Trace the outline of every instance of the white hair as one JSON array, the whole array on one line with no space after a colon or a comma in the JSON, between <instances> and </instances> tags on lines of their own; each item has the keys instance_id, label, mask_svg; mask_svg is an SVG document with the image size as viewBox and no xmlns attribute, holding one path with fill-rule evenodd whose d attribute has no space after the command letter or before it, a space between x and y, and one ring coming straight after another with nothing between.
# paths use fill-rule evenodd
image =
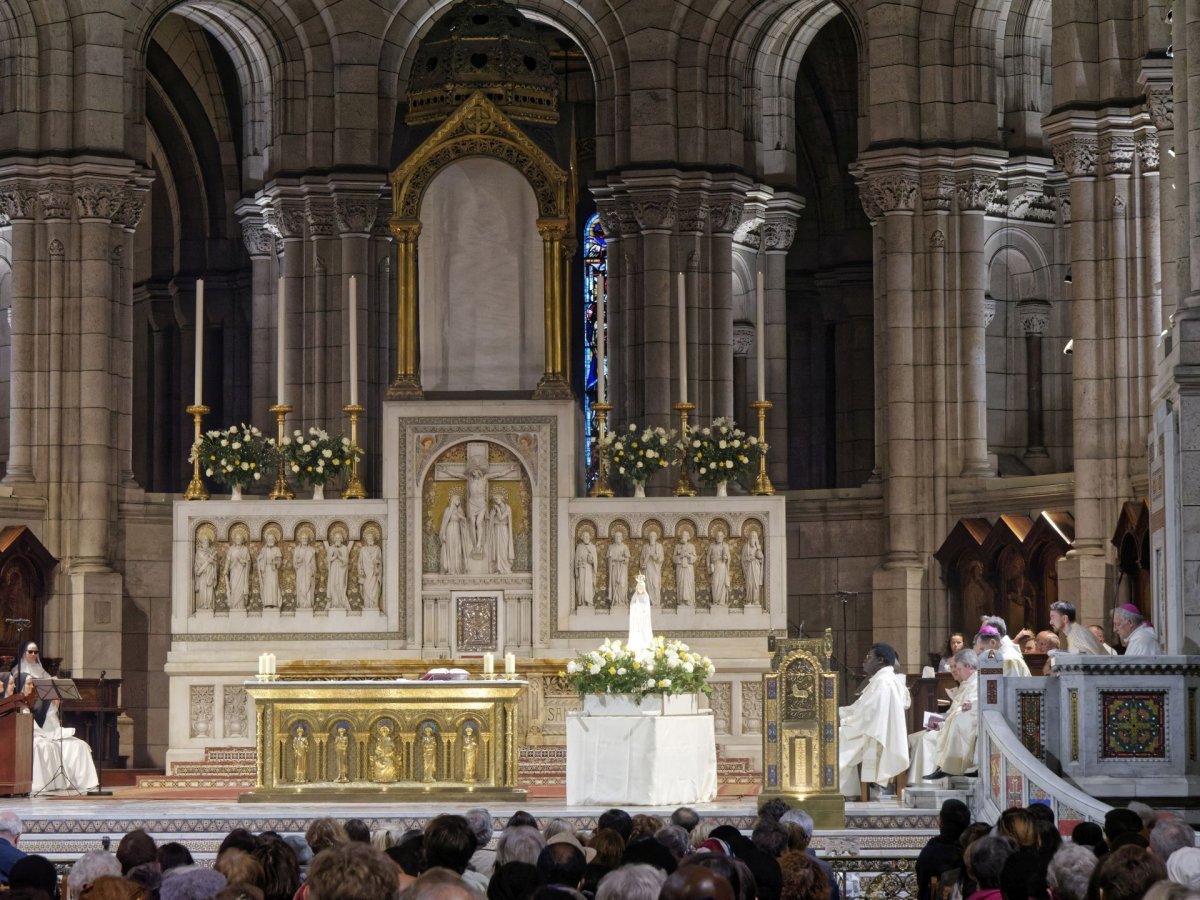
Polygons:
<instances>
[{"instance_id":1,"label":"white hair","mask_svg":"<svg viewBox=\"0 0 1200 900\"><path fill-rule=\"evenodd\" d=\"M0 812L0 834L8 834L15 838L19 837L23 830L23 824L22 820L15 812L9 811Z\"/></svg>"},{"instance_id":2,"label":"white hair","mask_svg":"<svg viewBox=\"0 0 1200 900\"><path fill-rule=\"evenodd\" d=\"M99 878L105 876L121 876L121 864L112 852L105 850L93 850L84 854L71 868L68 875L68 884L72 897L78 897L85 885L95 882Z\"/></svg>"},{"instance_id":3,"label":"white hair","mask_svg":"<svg viewBox=\"0 0 1200 900\"><path fill-rule=\"evenodd\" d=\"M811 838L814 830L814 823L812 817L804 809L794 808L788 810L780 819L781 824L788 825L792 825L804 832L807 837Z\"/></svg>"},{"instance_id":4,"label":"white hair","mask_svg":"<svg viewBox=\"0 0 1200 900\"><path fill-rule=\"evenodd\" d=\"M497 843L495 864L497 868L509 862L518 861L536 865L538 856L546 844L546 840L538 830L530 826L517 826L503 831Z\"/></svg>"},{"instance_id":5,"label":"white hair","mask_svg":"<svg viewBox=\"0 0 1200 900\"><path fill-rule=\"evenodd\" d=\"M656 867L646 864L631 864L622 867L604 876L600 882L595 900L657 900L666 877L666 873Z\"/></svg>"},{"instance_id":6,"label":"white hair","mask_svg":"<svg viewBox=\"0 0 1200 900\"><path fill-rule=\"evenodd\" d=\"M479 849L486 848L493 838L493 818L488 810L481 808L473 808L463 814L476 837Z\"/></svg>"},{"instance_id":7,"label":"white hair","mask_svg":"<svg viewBox=\"0 0 1200 900\"><path fill-rule=\"evenodd\" d=\"M1087 894L1090 877L1098 862L1096 855L1089 847L1065 842L1056 852L1049 865L1046 878L1047 886L1053 890L1056 900L1084 900Z\"/></svg>"},{"instance_id":8,"label":"white hair","mask_svg":"<svg viewBox=\"0 0 1200 900\"><path fill-rule=\"evenodd\" d=\"M1144 621L1144 617L1139 613L1119 607L1113 610L1114 615L1121 618L1127 622L1135 625L1139 625Z\"/></svg>"}]
</instances>

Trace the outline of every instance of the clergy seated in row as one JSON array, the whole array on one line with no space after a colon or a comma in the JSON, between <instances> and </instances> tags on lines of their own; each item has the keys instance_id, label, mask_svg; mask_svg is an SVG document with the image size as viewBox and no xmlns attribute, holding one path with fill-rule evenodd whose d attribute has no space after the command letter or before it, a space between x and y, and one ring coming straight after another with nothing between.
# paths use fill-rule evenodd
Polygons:
<instances>
[{"instance_id":1,"label":"clergy seated in row","mask_svg":"<svg viewBox=\"0 0 1200 900\"><path fill-rule=\"evenodd\" d=\"M863 668L869 678L854 704L839 708L839 758L841 778L841 793L845 796L859 796L866 801L870 783L885 784L897 775L902 780L909 767L909 756L905 713L911 702L904 675L896 672L897 655L893 647L885 643L876 643L867 651ZM897 783L897 796L904 785Z\"/></svg>"},{"instance_id":2,"label":"clergy seated in row","mask_svg":"<svg viewBox=\"0 0 1200 900\"><path fill-rule=\"evenodd\" d=\"M978 730L978 656L973 650L961 650L954 658L951 671L959 686L946 691L952 702L944 717L931 716L925 730L908 736L912 762L909 774L909 782L936 782L951 776L959 776L975 772L975 748Z\"/></svg>"},{"instance_id":3,"label":"clergy seated in row","mask_svg":"<svg viewBox=\"0 0 1200 900\"><path fill-rule=\"evenodd\" d=\"M1125 647L1125 656L1156 656L1162 654L1162 649L1154 628L1142 615L1136 606L1129 604L1124 604L1113 610L1113 629Z\"/></svg>"},{"instance_id":4,"label":"clergy seated in row","mask_svg":"<svg viewBox=\"0 0 1200 900\"><path fill-rule=\"evenodd\" d=\"M1009 642L1015 653L1006 652L1001 642L1001 636L994 626L984 625L975 636L973 648L976 655L981 655L988 651L995 651L996 655L1002 660L1004 676L1028 677L1031 673L1015 643Z\"/></svg>"}]
</instances>

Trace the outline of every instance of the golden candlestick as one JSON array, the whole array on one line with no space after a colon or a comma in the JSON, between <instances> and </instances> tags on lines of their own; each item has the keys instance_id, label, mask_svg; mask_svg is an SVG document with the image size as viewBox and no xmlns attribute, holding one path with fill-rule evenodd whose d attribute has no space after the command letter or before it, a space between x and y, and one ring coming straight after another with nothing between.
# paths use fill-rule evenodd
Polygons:
<instances>
[{"instance_id":1,"label":"golden candlestick","mask_svg":"<svg viewBox=\"0 0 1200 900\"><path fill-rule=\"evenodd\" d=\"M758 412L759 470L751 495L774 495L775 490L767 472L766 411L773 408L773 402L764 400L758 400L749 404Z\"/></svg>"},{"instance_id":2,"label":"golden candlestick","mask_svg":"<svg viewBox=\"0 0 1200 900\"><path fill-rule=\"evenodd\" d=\"M357 439L358 421L359 417L365 410L364 406L357 404L350 404L343 407L343 411L347 413L350 419L350 437L352 450L349 479L342 495L342 499L365 499L367 495L365 489L358 472L358 455L359 447Z\"/></svg>"},{"instance_id":3,"label":"golden candlestick","mask_svg":"<svg viewBox=\"0 0 1200 900\"><path fill-rule=\"evenodd\" d=\"M608 464L602 448L607 434L607 420L608 414L613 408L610 404L599 402L592 404L596 417L598 429L598 441L596 446L597 460L597 476L588 495L594 498L599 497L610 498L616 496L608 483Z\"/></svg>"},{"instance_id":4,"label":"golden candlestick","mask_svg":"<svg viewBox=\"0 0 1200 900\"><path fill-rule=\"evenodd\" d=\"M673 491L673 496L688 497L696 496L697 492L688 472L689 441L688 432L688 417L690 411L695 409L695 405L690 403L676 403L673 408L678 412L680 420L680 439L682 450L680 465L680 474Z\"/></svg>"},{"instance_id":5,"label":"golden candlestick","mask_svg":"<svg viewBox=\"0 0 1200 900\"><path fill-rule=\"evenodd\" d=\"M277 424L277 441L276 448L278 455L278 460L276 480L273 488L269 495L271 500L291 500L295 496L288 484L286 474L287 463L284 452L285 424L286 415L293 410L290 405L279 404L270 407L269 411L276 416Z\"/></svg>"},{"instance_id":6,"label":"golden candlestick","mask_svg":"<svg viewBox=\"0 0 1200 900\"><path fill-rule=\"evenodd\" d=\"M194 418L193 466L193 475L184 493L184 500L208 500L210 496L204 485L201 475L201 465L197 446L201 438L203 416L209 412L210 408L204 405L190 405L184 410Z\"/></svg>"}]
</instances>

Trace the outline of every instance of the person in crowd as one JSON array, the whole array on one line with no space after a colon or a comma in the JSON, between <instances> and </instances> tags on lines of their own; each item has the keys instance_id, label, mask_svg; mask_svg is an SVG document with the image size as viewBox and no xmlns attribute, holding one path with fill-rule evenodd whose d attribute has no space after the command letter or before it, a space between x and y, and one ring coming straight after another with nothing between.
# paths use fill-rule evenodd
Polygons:
<instances>
[{"instance_id":1,"label":"person in crowd","mask_svg":"<svg viewBox=\"0 0 1200 900\"><path fill-rule=\"evenodd\" d=\"M1007 646L1002 643L1002 636L994 626L984 624L974 638L973 648L976 655L982 657L987 651L994 651L1000 658L1002 662L1003 675L1017 677L1026 677L1030 676L1030 671L1018 647L1010 641Z\"/></svg>"},{"instance_id":2,"label":"person in crowd","mask_svg":"<svg viewBox=\"0 0 1200 900\"><path fill-rule=\"evenodd\" d=\"M758 894L757 885L753 874L744 862L723 852L699 851L691 854L683 859L678 870L690 866L704 867L719 875L730 883L735 900L755 900Z\"/></svg>"},{"instance_id":3,"label":"person in crowd","mask_svg":"<svg viewBox=\"0 0 1200 900\"><path fill-rule=\"evenodd\" d=\"M257 839L253 854L263 868L264 872L263 890L265 900L292 900L300 885L300 868L298 860L293 850L281 837L272 833L262 833Z\"/></svg>"},{"instance_id":4,"label":"person in crowd","mask_svg":"<svg viewBox=\"0 0 1200 900\"><path fill-rule=\"evenodd\" d=\"M1124 645L1126 656L1157 656L1162 654L1162 648L1153 626L1146 620L1137 607L1131 604L1124 604L1114 609L1112 622L1114 631Z\"/></svg>"},{"instance_id":5,"label":"person in crowd","mask_svg":"<svg viewBox=\"0 0 1200 900\"><path fill-rule=\"evenodd\" d=\"M509 817L506 823L506 828L513 828L521 826L529 826L535 829L541 829L538 821L533 815L523 810L518 810Z\"/></svg>"},{"instance_id":6,"label":"person in crowd","mask_svg":"<svg viewBox=\"0 0 1200 900\"><path fill-rule=\"evenodd\" d=\"M688 832L678 825L667 825L655 832L654 839L671 853L676 862L688 853L690 849Z\"/></svg>"},{"instance_id":7,"label":"person in crowd","mask_svg":"<svg viewBox=\"0 0 1200 900\"><path fill-rule=\"evenodd\" d=\"M1169 818L1156 823L1149 836L1149 850L1164 861L1168 861L1176 851L1182 848L1195 846L1196 833L1192 826L1180 818Z\"/></svg>"},{"instance_id":8,"label":"person in crowd","mask_svg":"<svg viewBox=\"0 0 1200 900\"><path fill-rule=\"evenodd\" d=\"M157 845L151 836L141 829L135 829L124 835L118 844L116 856L122 867L122 875L127 876L131 870L140 865L152 863L157 864Z\"/></svg>"},{"instance_id":9,"label":"person in crowd","mask_svg":"<svg viewBox=\"0 0 1200 900\"><path fill-rule=\"evenodd\" d=\"M1037 851L1033 849L1021 848L1007 858L1001 873L1000 882L1000 891L1004 900L1049 900L1045 877L1045 868L1040 865Z\"/></svg>"},{"instance_id":10,"label":"person in crowd","mask_svg":"<svg viewBox=\"0 0 1200 900\"><path fill-rule=\"evenodd\" d=\"M304 835L305 841L314 856L331 846L345 842L348 838L344 826L331 817L320 817L312 820L305 830Z\"/></svg>"},{"instance_id":11,"label":"person in crowd","mask_svg":"<svg viewBox=\"0 0 1200 900\"><path fill-rule=\"evenodd\" d=\"M1099 655L1103 654L1103 648L1089 630L1076 620L1077 615L1075 606L1068 601L1057 601L1050 606L1050 625L1065 644L1065 648L1067 653Z\"/></svg>"},{"instance_id":12,"label":"person in crowd","mask_svg":"<svg viewBox=\"0 0 1200 900\"><path fill-rule=\"evenodd\" d=\"M639 814L632 817L632 830L626 845L636 843L641 840L652 838L665 824L663 820L656 816Z\"/></svg>"},{"instance_id":13,"label":"person in crowd","mask_svg":"<svg viewBox=\"0 0 1200 900\"><path fill-rule=\"evenodd\" d=\"M181 843L172 841L159 846L157 850L157 860L163 873L175 868L193 865L194 860L188 848Z\"/></svg>"},{"instance_id":14,"label":"person in crowd","mask_svg":"<svg viewBox=\"0 0 1200 900\"><path fill-rule=\"evenodd\" d=\"M228 883L223 889L213 896L212 900L263 900L263 893L261 889L253 885L242 883Z\"/></svg>"},{"instance_id":15,"label":"person in crowd","mask_svg":"<svg viewBox=\"0 0 1200 900\"><path fill-rule=\"evenodd\" d=\"M164 873L158 896L160 900L206 900L226 886L226 878L216 870L192 864L175 867Z\"/></svg>"},{"instance_id":16,"label":"person in crowd","mask_svg":"<svg viewBox=\"0 0 1200 900\"><path fill-rule=\"evenodd\" d=\"M1036 819L1024 808L1012 807L1003 812L996 825L996 834L1007 836L1012 838L1018 849L1037 849L1039 836Z\"/></svg>"},{"instance_id":17,"label":"person in crowd","mask_svg":"<svg viewBox=\"0 0 1200 900\"><path fill-rule=\"evenodd\" d=\"M1023 656L1017 643L1010 638L1006 621L1000 616L983 616L981 620L980 630L987 628L994 629L1000 636L1000 644L1002 656L1006 662L1010 660L1019 660L1023 663ZM1010 675L1006 666L1005 673Z\"/></svg>"},{"instance_id":18,"label":"person in crowd","mask_svg":"<svg viewBox=\"0 0 1200 900\"><path fill-rule=\"evenodd\" d=\"M965 635L961 632L953 632L949 637L945 648L937 666L937 672L942 673L946 673L950 672L950 665L953 659L954 655L965 647Z\"/></svg>"},{"instance_id":19,"label":"person in crowd","mask_svg":"<svg viewBox=\"0 0 1200 900\"><path fill-rule=\"evenodd\" d=\"M19 891L39 892L52 900L58 900L58 879L56 867L46 857L39 855L28 855L12 864L9 874L9 890L15 893Z\"/></svg>"},{"instance_id":20,"label":"person in crowd","mask_svg":"<svg viewBox=\"0 0 1200 900\"><path fill-rule=\"evenodd\" d=\"M265 874L261 864L251 854L237 848L231 847L219 853L213 867L224 875L228 884L249 884L261 887L265 881Z\"/></svg>"},{"instance_id":21,"label":"person in crowd","mask_svg":"<svg viewBox=\"0 0 1200 900\"><path fill-rule=\"evenodd\" d=\"M489 900L528 900L540 884L536 865L520 862L512 862L501 866L495 867L489 880L487 896Z\"/></svg>"},{"instance_id":22,"label":"person in crowd","mask_svg":"<svg viewBox=\"0 0 1200 900\"><path fill-rule=\"evenodd\" d=\"M625 847L624 841L616 831L610 828L598 829L593 832L588 842L588 848L594 850L596 855L586 865L583 889L585 893L595 893L603 877L620 866Z\"/></svg>"},{"instance_id":23,"label":"person in crowd","mask_svg":"<svg viewBox=\"0 0 1200 900\"><path fill-rule=\"evenodd\" d=\"M614 808L608 810L597 819L597 828L611 828L619 833L624 841L628 845L633 829L633 823L632 818L626 811Z\"/></svg>"},{"instance_id":24,"label":"person in crowd","mask_svg":"<svg viewBox=\"0 0 1200 900\"><path fill-rule=\"evenodd\" d=\"M477 847L476 837L465 817L449 814L443 814L433 818L426 824L423 842L423 871L434 868L445 868L455 873L466 883L482 893L486 891L487 876L467 869Z\"/></svg>"},{"instance_id":25,"label":"person in crowd","mask_svg":"<svg viewBox=\"0 0 1200 900\"><path fill-rule=\"evenodd\" d=\"M309 900L392 900L398 895L399 885L396 867L383 853L364 842L352 840L332 844L316 855L310 865L307 880Z\"/></svg>"},{"instance_id":26,"label":"person in crowd","mask_svg":"<svg viewBox=\"0 0 1200 900\"><path fill-rule=\"evenodd\" d=\"M470 861L469 865L470 869L489 877L495 864L496 851L490 847L494 834L493 818L488 810L477 807L466 811L464 815L476 838L477 848Z\"/></svg>"},{"instance_id":27,"label":"person in crowd","mask_svg":"<svg viewBox=\"0 0 1200 900\"><path fill-rule=\"evenodd\" d=\"M1115 851L1118 847L1128 844L1132 844L1144 849L1149 847L1149 843L1143 835L1143 823L1140 815L1135 811L1128 808L1116 808L1108 811L1105 816L1104 829L1106 840L1110 851Z\"/></svg>"},{"instance_id":28,"label":"person in crowd","mask_svg":"<svg viewBox=\"0 0 1200 900\"><path fill-rule=\"evenodd\" d=\"M683 806L676 809L672 814L670 818L670 824L681 826L690 836L700 822L700 817L696 810L690 807Z\"/></svg>"},{"instance_id":29,"label":"person in crowd","mask_svg":"<svg viewBox=\"0 0 1200 900\"><path fill-rule=\"evenodd\" d=\"M703 819L692 831L690 837L690 846L693 851L695 850L708 839L716 825L711 819Z\"/></svg>"},{"instance_id":30,"label":"person in crowd","mask_svg":"<svg viewBox=\"0 0 1200 900\"><path fill-rule=\"evenodd\" d=\"M965 900L1000 900L1001 893L1000 886L1004 866L1010 856L1017 852L1016 842L1010 837L998 834L981 837L969 846L965 854L965 864L969 875L977 887Z\"/></svg>"},{"instance_id":31,"label":"person in crowd","mask_svg":"<svg viewBox=\"0 0 1200 900\"><path fill-rule=\"evenodd\" d=\"M667 873L653 866L644 864L634 864L624 866L604 877L595 896L597 900L657 900L663 884L667 878Z\"/></svg>"},{"instance_id":32,"label":"person in crowd","mask_svg":"<svg viewBox=\"0 0 1200 900\"><path fill-rule=\"evenodd\" d=\"M235 828L225 836L218 849L218 856L228 849L234 848L242 850L248 853L252 853L257 845L257 838L245 828Z\"/></svg>"},{"instance_id":33,"label":"person in crowd","mask_svg":"<svg viewBox=\"0 0 1200 900\"><path fill-rule=\"evenodd\" d=\"M1076 825L1071 834L1072 843L1089 848L1098 859L1109 851L1105 840L1103 828L1095 822L1085 821Z\"/></svg>"},{"instance_id":34,"label":"person in crowd","mask_svg":"<svg viewBox=\"0 0 1200 900\"><path fill-rule=\"evenodd\" d=\"M941 722L932 719L928 728L909 737L915 776L927 781L939 780L954 775L964 775L975 768L975 747L978 730L978 695L977 656L973 650L962 650L956 655L952 673L959 686L947 692L951 699L951 705ZM931 763L934 769L926 774L918 774Z\"/></svg>"},{"instance_id":35,"label":"person in crowd","mask_svg":"<svg viewBox=\"0 0 1200 900\"><path fill-rule=\"evenodd\" d=\"M1174 852L1166 862L1167 873L1170 880L1194 890L1200 891L1200 848L1192 846L1182 848Z\"/></svg>"},{"instance_id":36,"label":"person in crowd","mask_svg":"<svg viewBox=\"0 0 1200 900\"><path fill-rule=\"evenodd\" d=\"M1046 883L1056 900L1085 900L1091 875L1099 861L1090 846L1065 844L1054 855L1047 870Z\"/></svg>"},{"instance_id":37,"label":"person in crowd","mask_svg":"<svg viewBox=\"0 0 1200 900\"><path fill-rule=\"evenodd\" d=\"M1118 655L1118 651L1107 642L1105 633L1101 627L1095 624L1088 626L1088 629L1100 644L1105 655Z\"/></svg>"},{"instance_id":38,"label":"person in crowd","mask_svg":"<svg viewBox=\"0 0 1200 900\"><path fill-rule=\"evenodd\" d=\"M566 820L561 818L552 818L542 826L542 833L547 842L556 835L564 833L575 837L575 833L574 826Z\"/></svg>"},{"instance_id":39,"label":"person in crowd","mask_svg":"<svg viewBox=\"0 0 1200 900\"><path fill-rule=\"evenodd\" d=\"M931 900L931 884L935 877L940 879L943 873L960 867L962 862L962 848L959 843L962 833L970 824L971 816L969 808L961 800L951 798L943 801L938 817L939 833L929 840L918 856L915 865L918 890L918 900Z\"/></svg>"},{"instance_id":40,"label":"person in crowd","mask_svg":"<svg viewBox=\"0 0 1200 900\"><path fill-rule=\"evenodd\" d=\"M1144 895L1143 900L1196 900L1200 895L1185 886L1167 880L1158 882Z\"/></svg>"},{"instance_id":41,"label":"person in crowd","mask_svg":"<svg viewBox=\"0 0 1200 900\"><path fill-rule=\"evenodd\" d=\"M854 703L839 709L840 730L839 737L840 788L843 796L859 796L866 801L869 783L887 783L891 778L908 772L909 756L905 713L912 701L903 678L893 671L897 660L895 649L885 643L875 643L867 652L863 662L868 682Z\"/></svg>"},{"instance_id":42,"label":"person in crowd","mask_svg":"<svg viewBox=\"0 0 1200 900\"><path fill-rule=\"evenodd\" d=\"M1037 633L1036 637L1037 647L1037 652L1043 654L1048 655L1053 651L1059 650L1062 646L1062 642L1057 634L1052 630L1045 630Z\"/></svg>"},{"instance_id":43,"label":"person in crowd","mask_svg":"<svg viewBox=\"0 0 1200 900\"><path fill-rule=\"evenodd\" d=\"M803 852L789 850L780 855L779 862L782 878L781 900L826 900L829 896L829 885L824 872L814 859Z\"/></svg>"},{"instance_id":44,"label":"person in crowd","mask_svg":"<svg viewBox=\"0 0 1200 900\"><path fill-rule=\"evenodd\" d=\"M435 867L424 872L400 894L401 900L481 900L484 896L481 892L463 881L455 872L439 867Z\"/></svg>"},{"instance_id":45,"label":"person in crowd","mask_svg":"<svg viewBox=\"0 0 1200 900\"><path fill-rule=\"evenodd\" d=\"M811 841L814 829L814 825L811 815L802 809L790 809L780 818L780 824L787 829L789 838L789 850L799 850L805 852L823 872L829 885L829 900L840 900L839 887L831 866L819 857L811 847Z\"/></svg>"},{"instance_id":46,"label":"person in crowd","mask_svg":"<svg viewBox=\"0 0 1200 900\"><path fill-rule=\"evenodd\" d=\"M778 860L789 848L789 834L786 828L778 821L773 819L760 818L752 831L751 840L757 849L774 859Z\"/></svg>"},{"instance_id":47,"label":"person in crowd","mask_svg":"<svg viewBox=\"0 0 1200 900\"><path fill-rule=\"evenodd\" d=\"M370 843L371 839L371 834L370 829L366 822L360 818L352 818L347 820L342 825L348 840L364 843Z\"/></svg>"},{"instance_id":48,"label":"person in crowd","mask_svg":"<svg viewBox=\"0 0 1200 900\"><path fill-rule=\"evenodd\" d=\"M0 815L0 884L6 884L8 880L8 874L13 864L26 855L18 846L23 827L22 819L16 813L9 811L2 811Z\"/></svg>"},{"instance_id":49,"label":"person in crowd","mask_svg":"<svg viewBox=\"0 0 1200 900\"><path fill-rule=\"evenodd\" d=\"M1034 635L1029 635L1020 642L1020 647L1023 657L1039 653L1037 639Z\"/></svg>"},{"instance_id":50,"label":"person in crowd","mask_svg":"<svg viewBox=\"0 0 1200 900\"><path fill-rule=\"evenodd\" d=\"M371 831L371 845L383 852L397 845L406 831L397 823L393 823Z\"/></svg>"},{"instance_id":51,"label":"person in crowd","mask_svg":"<svg viewBox=\"0 0 1200 900\"><path fill-rule=\"evenodd\" d=\"M535 865L541 851L546 845L545 839L536 827L525 825L514 826L510 823L503 832L497 842L495 866L517 861Z\"/></svg>"},{"instance_id":52,"label":"person in crowd","mask_svg":"<svg viewBox=\"0 0 1200 900\"><path fill-rule=\"evenodd\" d=\"M702 866L688 866L678 870L665 880L661 890L660 900L736 900L732 886L726 878Z\"/></svg>"},{"instance_id":53,"label":"person in crowd","mask_svg":"<svg viewBox=\"0 0 1200 900\"><path fill-rule=\"evenodd\" d=\"M1167 871L1162 861L1140 846L1123 846L1114 849L1098 862L1089 883L1087 900L1140 900L1153 884L1167 877Z\"/></svg>"},{"instance_id":54,"label":"person in crowd","mask_svg":"<svg viewBox=\"0 0 1200 900\"><path fill-rule=\"evenodd\" d=\"M78 898L84 889L102 876L121 876L121 864L110 851L101 849L86 852L73 864L67 876L68 890L72 898Z\"/></svg>"},{"instance_id":55,"label":"person in crowd","mask_svg":"<svg viewBox=\"0 0 1200 900\"><path fill-rule=\"evenodd\" d=\"M541 885L550 885L567 887L576 890L582 885L586 863L586 856L577 844L564 840L546 844L539 855L536 865Z\"/></svg>"},{"instance_id":56,"label":"person in crowd","mask_svg":"<svg viewBox=\"0 0 1200 900\"><path fill-rule=\"evenodd\" d=\"M722 825L712 831L712 837L725 842L736 857L747 865L754 876L759 900L778 900L782 890L782 877L777 860L759 850L750 839L746 837L736 828L730 825Z\"/></svg>"},{"instance_id":57,"label":"person in crowd","mask_svg":"<svg viewBox=\"0 0 1200 900\"><path fill-rule=\"evenodd\" d=\"M648 864L660 869L669 875L677 868L678 861L674 855L654 837L639 841L635 841L627 845L622 858L622 866L632 864Z\"/></svg>"}]
</instances>

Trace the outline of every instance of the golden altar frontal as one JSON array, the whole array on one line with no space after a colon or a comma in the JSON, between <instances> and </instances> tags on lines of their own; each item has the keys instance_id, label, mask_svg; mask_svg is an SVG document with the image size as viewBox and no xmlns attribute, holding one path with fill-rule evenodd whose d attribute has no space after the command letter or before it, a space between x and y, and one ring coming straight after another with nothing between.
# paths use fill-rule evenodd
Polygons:
<instances>
[{"instance_id":1,"label":"golden altar frontal","mask_svg":"<svg viewBox=\"0 0 1200 900\"><path fill-rule=\"evenodd\" d=\"M518 699L528 683L511 675L480 680L452 681L385 680L313 681L249 680L244 686L256 703L257 741L257 788L238 797L241 802L331 799L362 801L427 801L432 798L465 800L472 798L524 801L526 792L517 788Z\"/></svg>"}]
</instances>

